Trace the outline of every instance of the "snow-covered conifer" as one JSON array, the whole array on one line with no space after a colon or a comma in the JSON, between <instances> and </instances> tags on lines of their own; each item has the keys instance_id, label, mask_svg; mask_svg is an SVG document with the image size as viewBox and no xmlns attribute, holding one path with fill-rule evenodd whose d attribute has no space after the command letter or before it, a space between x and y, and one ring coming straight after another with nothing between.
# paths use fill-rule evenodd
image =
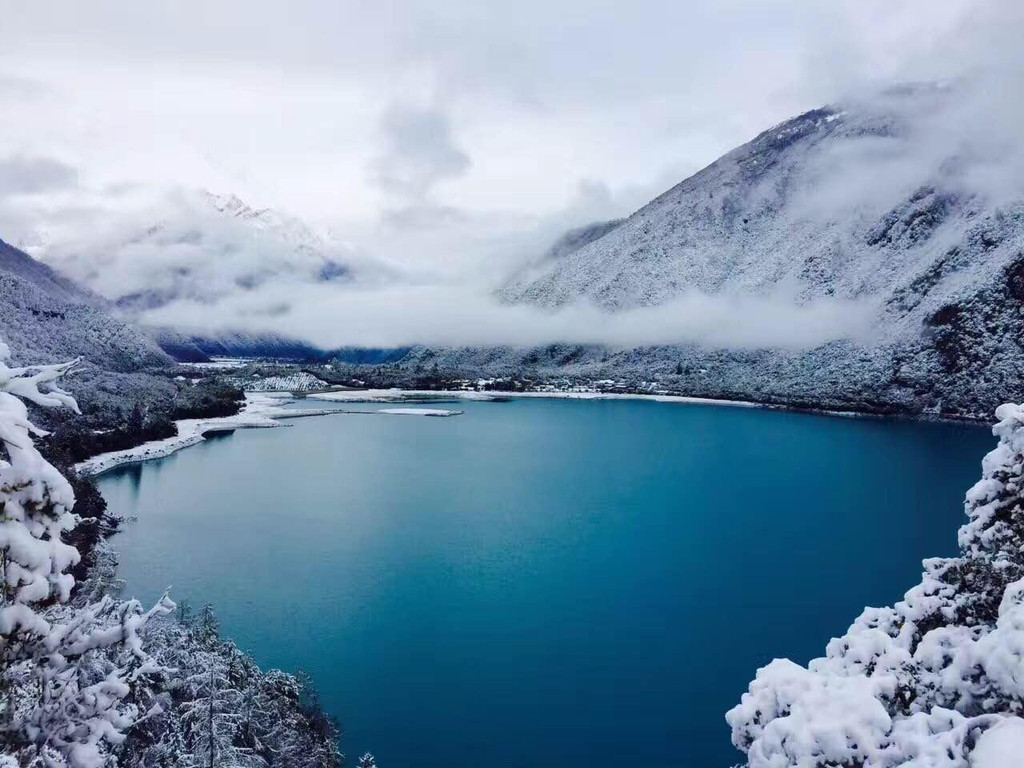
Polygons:
<instances>
[{"instance_id":1,"label":"snow-covered conifer","mask_svg":"<svg viewBox=\"0 0 1024 768\"><path fill-rule=\"evenodd\" d=\"M29 420L26 404L77 409L74 399L54 383L76 363L23 367L8 366L9 349L0 341L0 503L0 714L0 738L6 754L16 755L22 764L78 768L100 768L106 764L110 747L123 741L125 730L148 714L140 705L144 698L131 688L159 671L143 649L140 632L152 615L169 611L173 605L166 598L146 613L137 601L119 603L108 597L83 607L68 605L74 580L67 570L81 559L77 550L63 541L63 535L75 527L74 496L69 482L36 450L32 435L43 434Z\"/></svg>"},{"instance_id":2,"label":"snow-covered conifer","mask_svg":"<svg viewBox=\"0 0 1024 768\"><path fill-rule=\"evenodd\" d=\"M191 737L187 743L190 759L185 764L198 767L233 766L243 764L245 748L236 746L236 736L241 726L244 694L231 681L228 668L223 658L208 652L201 652L195 671L183 680L179 691L185 698L181 711L182 722Z\"/></svg>"},{"instance_id":3,"label":"snow-covered conifer","mask_svg":"<svg viewBox=\"0 0 1024 768\"><path fill-rule=\"evenodd\" d=\"M212 605L208 603L202 607L194 622L193 634L198 641L205 647L212 648L216 646L220 638L220 626Z\"/></svg>"}]
</instances>

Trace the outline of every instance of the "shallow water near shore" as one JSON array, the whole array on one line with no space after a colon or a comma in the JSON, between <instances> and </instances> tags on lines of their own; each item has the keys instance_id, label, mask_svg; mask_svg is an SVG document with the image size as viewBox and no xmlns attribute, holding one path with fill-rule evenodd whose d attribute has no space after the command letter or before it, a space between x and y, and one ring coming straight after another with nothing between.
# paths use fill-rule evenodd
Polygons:
<instances>
[{"instance_id":1,"label":"shallow water near shore","mask_svg":"<svg viewBox=\"0 0 1024 768\"><path fill-rule=\"evenodd\" d=\"M214 438L164 459L114 470L97 480L114 513L139 519L115 537L127 594L153 601L170 584L174 599L214 603L225 633L266 667L309 671L320 686L323 702L344 723L349 758L370 750L384 768L515 766L727 767L740 761L723 718L761 665L780 655L805 663L848 626L864 605L890 604L918 579L922 557L954 554L964 492L979 476L981 458L995 443L988 430L968 425L839 418L763 410L627 401L531 400L459 403L459 418L342 415L295 420L286 428L242 431ZM344 404L346 410L376 411L386 406Z\"/></svg>"}]
</instances>

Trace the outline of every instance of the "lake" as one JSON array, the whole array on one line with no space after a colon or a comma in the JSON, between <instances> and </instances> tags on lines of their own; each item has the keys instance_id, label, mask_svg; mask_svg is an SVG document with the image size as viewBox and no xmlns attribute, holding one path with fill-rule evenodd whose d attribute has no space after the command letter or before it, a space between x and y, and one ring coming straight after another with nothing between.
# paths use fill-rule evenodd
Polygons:
<instances>
[{"instance_id":1,"label":"lake","mask_svg":"<svg viewBox=\"0 0 1024 768\"><path fill-rule=\"evenodd\" d=\"M384 768L446 768L643 766L722 767L741 762L723 718L762 664L782 655L806 664L866 606L892 603L919 579L922 557L954 554L964 493L980 474L980 458L996 443L988 430L974 426L818 416L767 410L630 401L530 400L456 404L466 414L451 418L358 414L297 419L282 429L242 430L160 460L117 470L98 479L113 512L138 519L115 537L127 594L153 601L170 584L175 599L214 604L226 634L265 666L312 673L327 708L342 720L349 758L371 750ZM372 412L385 405L344 406Z\"/></svg>"}]
</instances>

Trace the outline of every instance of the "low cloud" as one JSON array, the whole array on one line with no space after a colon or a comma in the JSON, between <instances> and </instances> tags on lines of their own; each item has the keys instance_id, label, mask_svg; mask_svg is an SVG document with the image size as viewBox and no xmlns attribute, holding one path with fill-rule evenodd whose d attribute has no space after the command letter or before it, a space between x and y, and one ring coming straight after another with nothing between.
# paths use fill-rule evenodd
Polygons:
<instances>
[{"instance_id":1,"label":"low cloud","mask_svg":"<svg viewBox=\"0 0 1024 768\"><path fill-rule=\"evenodd\" d=\"M380 265L369 266L342 243L296 219L273 211L254 209L232 195L213 195L203 191L178 189L171 191L136 190L132 195L135 205L126 205L117 193L97 196L98 207L69 219L64 227L54 225L49 232L51 240L40 249L45 261L72 279L113 301L122 301L129 306L151 306L179 299L191 300L209 306L236 293L250 291L268 281L277 285L332 283L352 279L356 273L369 282L381 276Z\"/></svg>"},{"instance_id":2,"label":"low cloud","mask_svg":"<svg viewBox=\"0 0 1024 768\"><path fill-rule=\"evenodd\" d=\"M587 304L576 304L553 312L522 305L504 305L490 295L459 286L404 286L369 289L341 289L324 286L292 285L234 295L214 306L191 302L176 302L142 316L148 324L198 330L271 331L301 338L327 349L345 346L368 347L494 345L531 346L553 343L599 344L614 347L691 343L724 348L809 348L837 339L863 337L870 332L874 308L866 302L823 299L797 305L790 296L706 295L694 292L664 304L610 314Z\"/></svg>"},{"instance_id":3,"label":"low cloud","mask_svg":"<svg viewBox=\"0 0 1024 768\"><path fill-rule=\"evenodd\" d=\"M78 175L73 167L54 159L42 157L15 155L0 159L0 198L15 195L31 195L62 190L76 186L78 181Z\"/></svg>"},{"instance_id":4,"label":"low cloud","mask_svg":"<svg viewBox=\"0 0 1024 768\"><path fill-rule=\"evenodd\" d=\"M47 92L47 85L27 77L8 75L0 71L0 97L22 102L33 99Z\"/></svg>"},{"instance_id":5,"label":"low cloud","mask_svg":"<svg viewBox=\"0 0 1024 768\"><path fill-rule=\"evenodd\" d=\"M859 138L849 138L817 156L807 173L819 182L806 188L792 215L829 220L841 216L878 217L925 185L961 198L976 198L981 204L996 207L1020 203L1024 173L1024 147L1019 126L1024 122L1024 101L1017 97L1024 74L1024 52L1017 43L1024 28L1024 5L1014 0L977 0L968 13L961 12L961 22L943 35L901 72L901 85L865 83L846 88L838 105L864 115L875 115L874 131Z\"/></svg>"},{"instance_id":6,"label":"low cloud","mask_svg":"<svg viewBox=\"0 0 1024 768\"><path fill-rule=\"evenodd\" d=\"M948 83L905 86L886 94L851 99L840 105L856 113L861 126L874 122L875 132L847 137L812 155L805 169L808 183L794 193L790 216L828 221L856 218L875 220L925 186L959 197L976 198L985 205L1000 207L1020 200L1024 170L1024 148L1014 127L1024 121L1024 108L1017 101L1002 98L1010 89L1003 72L976 72Z\"/></svg>"}]
</instances>

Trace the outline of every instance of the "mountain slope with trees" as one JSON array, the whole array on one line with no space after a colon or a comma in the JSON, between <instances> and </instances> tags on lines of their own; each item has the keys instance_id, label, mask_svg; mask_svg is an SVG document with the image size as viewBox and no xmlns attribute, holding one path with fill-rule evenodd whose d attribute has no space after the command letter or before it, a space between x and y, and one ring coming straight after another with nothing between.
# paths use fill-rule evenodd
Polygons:
<instances>
[{"instance_id":1,"label":"mountain slope with trees","mask_svg":"<svg viewBox=\"0 0 1024 768\"><path fill-rule=\"evenodd\" d=\"M87 364L101 369L123 373L169 364L170 360L149 336L115 315L103 300L81 288L23 252L0 240L0 327L12 351L18 359L27 363L81 356Z\"/></svg>"},{"instance_id":2,"label":"mountain slope with trees","mask_svg":"<svg viewBox=\"0 0 1024 768\"><path fill-rule=\"evenodd\" d=\"M736 297L768 297L798 305L819 301L851 302L870 311L870 333L810 348L739 349L698 343L624 348L555 344L541 348L414 349L405 365L438 365L444 370L496 374L660 379L662 387L687 394L844 409L986 417L1000 402L1024 398L1024 315L1024 192L1002 145L987 141L971 93L952 87L900 88L874 99L814 110L772 128L677 185L589 243L525 271L498 293L503 301L551 311L583 301L613 314L697 295L728 301Z\"/></svg>"}]
</instances>

